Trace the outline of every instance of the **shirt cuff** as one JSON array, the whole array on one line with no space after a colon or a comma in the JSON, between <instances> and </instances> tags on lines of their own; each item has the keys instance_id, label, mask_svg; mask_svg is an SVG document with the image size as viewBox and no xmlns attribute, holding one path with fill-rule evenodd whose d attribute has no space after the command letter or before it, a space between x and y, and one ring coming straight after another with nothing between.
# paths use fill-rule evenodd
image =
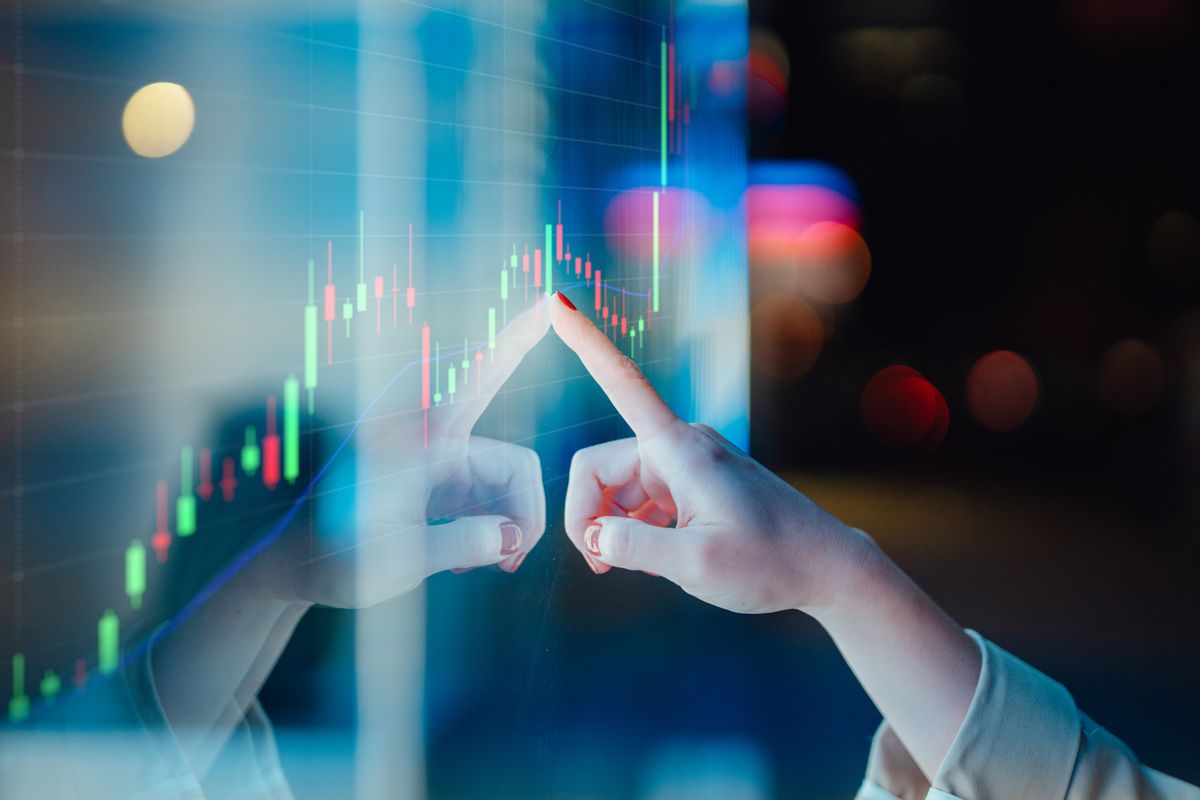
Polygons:
<instances>
[{"instance_id":1,"label":"shirt cuff","mask_svg":"<svg viewBox=\"0 0 1200 800\"><path fill-rule=\"evenodd\" d=\"M979 682L965 718L932 782L931 799L940 793L979 800L1010 797L1065 798L1079 750L1081 724L1078 709L1066 688L968 629L968 633L981 649L982 667Z\"/></svg>"},{"instance_id":2,"label":"shirt cuff","mask_svg":"<svg viewBox=\"0 0 1200 800\"><path fill-rule=\"evenodd\" d=\"M854 800L901 800L896 796L872 782L868 779L863 781Z\"/></svg>"}]
</instances>

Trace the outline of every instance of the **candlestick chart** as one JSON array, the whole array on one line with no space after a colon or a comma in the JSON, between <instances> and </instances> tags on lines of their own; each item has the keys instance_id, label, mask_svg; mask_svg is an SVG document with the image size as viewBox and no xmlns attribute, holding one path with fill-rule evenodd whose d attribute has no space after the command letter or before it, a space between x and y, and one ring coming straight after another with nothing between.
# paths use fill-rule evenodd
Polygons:
<instances>
[{"instance_id":1,"label":"candlestick chart","mask_svg":"<svg viewBox=\"0 0 1200 800\"><path fill-rule=\"evenodd\" d=\"M738 39L723 56L701 46L716 24L698 3L582 4L574 11L605 36L587 41L566 11L438 8L406 3L401 18L359 19L357 30L269 24L234 16L130 7L135 23L162 27L170 37L222 37L263 61L258 85L173 65L197 100L195 140L160 162L104 150L118 147L101 136L49 134L35 101L41 93L89 97L99 121L140 79L146 65L130 58L102 76L27 19L19 32L24 50L7 74L23 87L21 138L4 144L17 199L8 231L16 293L4 304L13 380L3 401L6 426L4 605L9 724L19 725L120 672L215 592L289 524L319 525L318 498L352 495L357 477L335 479L352 454L361 422L380 410L422 421L421 447L429 447L429 413L480 396L505 327L526 315L546 313L545 300L561 290L660 385L683 414L723 418L731 438L745 438L743 259L740 248L739 157L710 158L740 146ZM535 364L498 413L503 433L556 452L585 442L578 418L607 435L616 424L578 380ZM176 576L228 527L245 523L254 535L171 607L160 602ZM42 203L29 188L39 181L75 197L76 207ZM474 55L445 55L426 40L461 41L473 36ZM246 119L224 131L220 115L240 110Z\"/></svg>"}]
</instances>

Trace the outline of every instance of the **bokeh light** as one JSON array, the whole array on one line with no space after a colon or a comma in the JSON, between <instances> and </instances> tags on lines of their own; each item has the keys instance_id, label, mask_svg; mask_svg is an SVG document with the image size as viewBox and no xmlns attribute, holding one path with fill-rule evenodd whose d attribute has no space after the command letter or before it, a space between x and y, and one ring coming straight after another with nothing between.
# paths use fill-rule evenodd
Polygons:
<instances>
[{"instance_id":1,"label":"bokeh light","mask_svg":"<svg viewBox=\"0 0 1200 800\"><path fill-rule=\"evenodd\" d=\"M833 62L844 81L864 94L882 97L891 97L911 78L924 72L939 72L951 75L957 74L966 58L966 50L960 40L951 32L937 28L864 27L849 30L835 38L832 47Z\"/></svg>"},{"instance_id":2,"label":"bokeh light","mask_svg":"<svg viewBox=\"0 0 1200 800\"><path fill-rule=\"evenodd\" d=\"M748 63L747 104L750 120L759 123L775 121L786 107L790 74L790 63L785 46L773 32L761 27L756 27L751 30Z\"/></svg>"},{"instance_id":3,"label":"bokeh light","mask_svg":"<svg viewBox=\"0 0 1200 800\"><path fill-rule=\"evenodd\" d=\"M780 379L793 379L801 377L809 371L820 356L825 340L825 326L820 317L810 305L802 300L791 296L774 294L757 301L752 310L751 324L754 335L752 361L758 371L770 377Z\"/></svg>"},{"instance_id":4,"label":"bokeh light","mask_svg":"<svg viewBox=\"0 0 1200 800\"><path fill-rule=\"evenodd\" d=\"M713 94L723 97L730 97L735 95L742 86L744 62L729 60L725 61L713 61L708 73L708 88Z\"/></svg>"},{"instance_id":5,"label":"bokeh light","mask_svg":"<svg viewBox=\"0 0 1200 800\"><path fill-rule=\"evenodd\" d=\"M949 426L948 408L941 393L915 369L905 365L893 365L880 370L867 383L860 398L860 412L865 427L876 440L887 447L900 448L916 446L921 451L932 451L943 441Z\"/></svg>"},{"instance_id":6,"label":"bokeh light","mask_svg":"<svg viewBox=\"0 0 1200 800\"><path fill-rule=\"evenodd\" d=\"M857 230L859 223L857 192L849 178L832 166L813 162L765 162L752 166L751 183L746 192L750 259L758 282L766 291L802 294L812 301L828 304L840 304L855 299L863 289L870 275L871 261L869 249Z\"/></svg>"},{"instance_id":7,"label":"bokeh light","mask_svg":"<svg viewBox=\"0 0 1200 800\"><path fill-rule=\"evenodd\" d=\"M195 108L191 97L185 88L179 84L167 82L157 82L142 87L132 95L125 106L122 118L122 131L129 146L136 154L149 158L161 158L176 152L186 143L192 132L195 120Z\"/></svg>"},{"instance_id":8,"label":"bokeh light","mask_svg":"<svg viewBox=\"0 0 1200 800\"><path fill-rule=\"evenodd\" d=\"M649 264L653 256L653 199L655 191L659 193L659 214L660 246L663 256L682 257L688 255L678 250L680 243L693 244L689 237L704 235L708 228L707 224L709 205L704 195L689 189L669 187L665 189L655 186L646 185L623 190L614 196L605 209L604 230L610 248L619 255Z\"/></svg>"},{"instance_id":9,"label":"bokeh light","mask_svg":"<svg viewBox=\"0 0 1200 800\"><path fill-rule=\"evenodd\" d=\"M1066 7L1068 17L1075 29L1090 39L1100 42L1134 42L1166 38L1186 27L1188 4L1186 0L1069 0Z\"/></svg>"},{"instance_id":10,"label":"bokeh light","mask_svg":"<svg viewBox=\"0 0 1200 800\"><path fill-rule=\"evenodd\" d=\"M1126 339L1115 344L1107 351L1100 362L1097 379L1098 390L1103 403L1110 409L1125 416L1135 416L1148 412L1156 403L1162 394L1164 379L1163 361L1157 352L1145 342L1135 339Z\"/></svg>"},{"instance_id":11,"label":"bokeh light","mask_svg":"<svg viewBox=\"0 0 1200 800\"><path fill-rule=\"evenodd\" d=\"M811 226L794 241L794 255L799 289L811 298L829 304L841 304L855 299L866 285L871 272L871 257L865 241L852 227L836 222L820 222Z\"/></svg>"},{"instance_id":12,"label":"bokeh light","mask_svg":"<svg viewBox=\"0 0 1200 800\"><path fill-rule=\"evenodd\" d=\"M1200 275L1200 220L1189 214L1177 210L1163 213L1152 225L1147 236L1147 255L1155 269L1170 283L1181 285L1193 283Z\"/></svg>"},{"instance_id":13,"label":"bokeh light","mask_svg":"<svg viewBox=\"0 0 1200 800\"><path fill-rule=\"evenodd\" d=\"M1013 351L999 350L984 355L971 367L966 380L966 400L971 414L980 425L995 432L1006 432L1016 429L1029 419L1037 405L1040 392L1037 375L1027 360Z\"/></svg>"}]
</instances>

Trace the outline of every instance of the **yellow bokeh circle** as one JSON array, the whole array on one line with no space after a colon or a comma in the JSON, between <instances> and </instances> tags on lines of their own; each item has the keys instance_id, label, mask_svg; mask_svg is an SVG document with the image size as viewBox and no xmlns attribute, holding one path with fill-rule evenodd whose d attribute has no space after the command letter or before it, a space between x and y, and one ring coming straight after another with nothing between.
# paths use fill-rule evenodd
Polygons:
<instances>
[{"instance_id":1,"label":"yellow bokeh circle","mask_svg":"<svg viewBox=\"0 0 1200 800\"><path fill-rule=\"evenodd\" d=\"M142 87L131 96L125 107L122 118L122 128L127 143L136 154L149 158L161 158L175 152L186 143L193 129L195 118L195 108L191 97L185 88L179 84L167 82L156 82Z\"/></svg>"}]
</instances>

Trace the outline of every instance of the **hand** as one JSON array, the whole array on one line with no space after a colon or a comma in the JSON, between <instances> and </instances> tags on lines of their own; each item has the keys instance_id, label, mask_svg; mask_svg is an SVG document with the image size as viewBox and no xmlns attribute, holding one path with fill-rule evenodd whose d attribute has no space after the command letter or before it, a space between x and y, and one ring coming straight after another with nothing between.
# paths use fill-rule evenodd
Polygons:
<instances>
[{"instance_id":1,"label":"hand","mask_svg":"<svg viewBox=\"0 0 1200 800\"><path fill-rule=\"evenodd\" d=\"M340 528L318 529L315 538L302 531L281 538L256 569L272 583L268 591L286 600L338 607L363 607L406 593L434 572L499 564L504 571L514 572L545 531L545 502L539 457L527 448L470 435L473 427L502 385L550 326L545 299L512 322L497 338L494 352L473 370L483 370L477 386L464 386L457 399L429 409L427 425L422 410L409 407L391 414L371 409L372 420L361 425L356 436L356 512Z\"/></svg>"},{"instance_id":2,"label":"hand","mask_svg":"<svg viewBox=\"0 0 1200 800\"><path fill-rule=\"evenodd\" d=\"M874 546L866 536L841 523L705 425L687 425L670 410L631 359L623 355L583 314L563 303L553 303L552 322L560 338L576 352L636 436L580 450L572 461L565 510L566 533L595 572L602 573L613 567L641 570L669 579L694 596L719 607L742 613L762 613L791 608L811 610L833 603Z\"/></svg>"}]
</instances>

